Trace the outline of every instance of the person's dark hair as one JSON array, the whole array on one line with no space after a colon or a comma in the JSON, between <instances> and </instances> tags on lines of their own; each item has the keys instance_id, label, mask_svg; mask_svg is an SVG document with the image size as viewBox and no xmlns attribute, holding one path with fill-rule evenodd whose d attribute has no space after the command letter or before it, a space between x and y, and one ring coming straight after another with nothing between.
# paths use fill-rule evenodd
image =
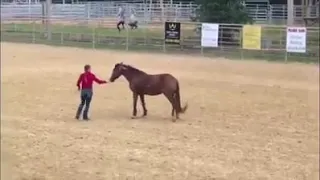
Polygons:
<instances>
[{"instance_id":1,"label":"person's dark hair","mask_svg":"<svg viewBox=\"0 0 320 180\"><path fill-rule=\"evenodd\" d=\"M91 67L91 66L87 64L87 65L84 66L84 71L88 71Z\"/></svg>"}]
</instances>

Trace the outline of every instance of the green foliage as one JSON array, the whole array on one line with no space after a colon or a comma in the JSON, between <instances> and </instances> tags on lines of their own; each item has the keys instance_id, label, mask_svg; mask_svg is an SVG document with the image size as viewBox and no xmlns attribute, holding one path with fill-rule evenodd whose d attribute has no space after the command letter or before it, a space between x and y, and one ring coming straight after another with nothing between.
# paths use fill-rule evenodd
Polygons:
<instances>
[{"instance_id":1,"label":"green foliage","mask_svg":"<svg viewBox=\"0 0 320 180\"><path fill-rule=\"evenodd\" d=\"M252 23L252 19L249 17L244 5L243 4L243 0L196 0L196 3L201 6L200 7L197 12L197 16L200 21L203 22L226 23L241 24Z\"/></svg>"}]
</instances>

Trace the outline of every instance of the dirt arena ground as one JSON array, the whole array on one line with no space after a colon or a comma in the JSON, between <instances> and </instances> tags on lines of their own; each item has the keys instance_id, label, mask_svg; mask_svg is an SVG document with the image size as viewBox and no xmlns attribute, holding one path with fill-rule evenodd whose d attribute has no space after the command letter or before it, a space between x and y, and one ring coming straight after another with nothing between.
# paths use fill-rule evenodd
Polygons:
<instances>
[{"instance_id":1,"label":"dirt arena ground","mask_svg":"<svg viewBox=\"0 0 320 180\"><path fill-rule=\"evenodd\" d=\"M318 109L319 73L317 65L272 63L257 61L235 61L198 57L149 54L71 48L7 43L1 43L2 79L1 148L1 175L3 180L107 180L111 179L176 180L289 180L319 180L319 134ZM146 98L149 118L130 120L132 109L132 97L125 79L121 78L114 83L100 86L96 85L91 110L91 121L87 122L73 120L79 100L79 94L76 89L75 82L85 63L90 63L95 73L102 78L108 78L115 63L122 61L131 64L150 73L168 72L180 79L182 102L189 102L189 110L175 123L171 122L171 107L163 96L150 97Z\"/></svg>"}]
</instances>

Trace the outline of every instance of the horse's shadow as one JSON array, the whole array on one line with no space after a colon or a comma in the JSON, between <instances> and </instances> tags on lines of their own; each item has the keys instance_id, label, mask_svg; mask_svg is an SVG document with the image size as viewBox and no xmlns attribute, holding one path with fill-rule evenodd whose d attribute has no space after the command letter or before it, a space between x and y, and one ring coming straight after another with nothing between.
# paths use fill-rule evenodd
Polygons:
<instances>
[{"instance_id":1,"label":"horse's shadow","mask_svg":"<svg viewBox=\"0 0 320 180\"><path fill-rule=\"evenodd\" d=\"M169 114L168 116L156 114L149 114L146 116L142 116L142 112L138 112L138 115L134 117L131 115L129 114L131 113L126 114L120 111L113 111L109 113L108 113L107 117L111 119L131 120L135 120L158 121L169 121L176 120L176 122L181 121L187 121L182 117L179 118L181 119L175 119L175 117L171 117Z\"/></svg>"}]
</instances>

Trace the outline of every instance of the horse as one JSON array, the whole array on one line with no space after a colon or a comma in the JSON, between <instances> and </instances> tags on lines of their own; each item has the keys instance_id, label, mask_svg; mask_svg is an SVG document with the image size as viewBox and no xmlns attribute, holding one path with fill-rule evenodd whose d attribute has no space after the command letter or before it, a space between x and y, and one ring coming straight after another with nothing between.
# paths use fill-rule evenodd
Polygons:
<instances>
[{"instance_id":1,"label":"horse","mask_svg":"<svg viewBox=\"0 0 320 180\"><path fill-rule=\"evenodd\" d=\"M171 116L174 123L179 117L179 113L185 113L188 107L187 102L182 108L180 101L180 93L179 82L175 77L170 74L148 74L136 68L122 63L116 63L114 67L109 81L113 82L121 76L123 75L129 83L129 87L133 94L133 108L132 119L136 117L137 113L137 109L136 109L138 97L140 97L141 104L143 109L143 113L142 117L147 116L147 111L145 101L145 95L153 96L163 94L168 99L172 106Z\"/></svg>"},{"instance_id":2,"label":"horse","mask_svg":"<svg viewBox=\"0 0 320 180\"><path fill-rule=\"evenodd\" d=\"M129 20L128 26L132 27L130 28L133 29L137 29L138 27L138 21L135 17L134 12L133 12L130 17L130 22Z\"/></svg>"},{"instance_id":3,"label":"horse","mask_svg":"<svg viewBox=\"0 0 320 180\"><path fill-rule=\"evenodd\" d=\"M131 21L133 22L129 22L128 24L131 28L132 29L137 29L138 27L138 21Z\"/></svg>"}]
</instances>

